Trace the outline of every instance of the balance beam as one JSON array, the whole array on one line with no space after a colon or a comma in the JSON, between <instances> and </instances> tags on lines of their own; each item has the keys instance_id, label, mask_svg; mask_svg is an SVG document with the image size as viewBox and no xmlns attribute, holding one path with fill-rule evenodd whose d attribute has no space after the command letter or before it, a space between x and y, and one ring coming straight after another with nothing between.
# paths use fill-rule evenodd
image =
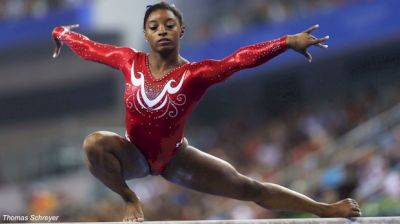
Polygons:
<instances>
[{"instance_id":1,"label":"balance beam","mask_svg":"<svg viewBox=\"0 0 400 224\"><path fill-rule=\"evenodd\" d=\"M400 224L400 216L393 216L391 217L364 217L347 219L343 218L320 218L284 219L260 219L238 220L197 220L175 221L157 221L135 222L74 222L70 224L129 224L168 224ZM47 224L51 223L50 221L42 224ZM58 222L54 224L59 224L64 222ZM41 224L43 223L35 223L37 224Z\"/></svg>"},{"instance_id":2,"label":"balance beam","mask_svg":"<svg viewBox=\"0 0 400 224\"><path fill-rule=\"evenodd\" d=\"M143 224L396 224L400 224L400 217L395 217L364 217L348 219L342 218L318 218L296 219L265 219L243 220L211 220L203 221L205 220L189 221L151 221L143 222Z\"/></svg>"}]
</instances>

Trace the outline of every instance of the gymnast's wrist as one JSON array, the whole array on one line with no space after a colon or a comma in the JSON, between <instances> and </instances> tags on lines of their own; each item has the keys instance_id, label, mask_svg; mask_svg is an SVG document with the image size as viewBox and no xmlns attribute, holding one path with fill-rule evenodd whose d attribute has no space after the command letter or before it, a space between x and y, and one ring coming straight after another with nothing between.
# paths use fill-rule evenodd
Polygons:
<instances>
[{"instance_id":1,"label":"gymnast's wrist","mask_svg":"<svg viewBox=\"0 0 400 224\"><path fill-rule=\"evenodd\" d=\"M296 37L293 35L286 35L286 44L288 48L292 48L294 44Z\"/></svg>"}]
</instances>

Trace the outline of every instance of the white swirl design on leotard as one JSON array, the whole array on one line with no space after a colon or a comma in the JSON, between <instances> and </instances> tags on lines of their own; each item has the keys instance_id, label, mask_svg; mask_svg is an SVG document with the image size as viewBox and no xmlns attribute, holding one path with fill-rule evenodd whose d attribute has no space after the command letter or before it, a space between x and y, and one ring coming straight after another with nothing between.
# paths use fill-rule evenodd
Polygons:
<instances>
[{"instance_id":1,"label":"white swirl design on leotard","mask_svg":"<svg viewBox=\"0 0 400 224\"><path fill-rule=\"evenodd\" d=\"M145 90L144 79L144 75L141 71L136 73L139 74L139 78L136 78L134 73L134 63L133 61L131 71L131 83L135 86L141 88L136 92L136 96L132 94L127 97L127 107L130 108L134 107L140 114L144 115L140 109L149 111L157 111L162 109L166 107L165 111L159 116L155 116L155 118L160 118L168 114L169 117L174 118L178 115L178 110L177 106L181 106L185 104L186 100L186 96L183 94L178 94L175 100L171 99L170 95L175 94L181 89L186 74L186 70L178 84L174 87L172 87L172 84L177 81L173 80L169 80L163 88L159 95L152 100L148 97ZM138 102L139 106L135 104ZM134 98L136 97L136 101ZM132 104L131 99L133 102Z\"/></svg>"}]
</instances>

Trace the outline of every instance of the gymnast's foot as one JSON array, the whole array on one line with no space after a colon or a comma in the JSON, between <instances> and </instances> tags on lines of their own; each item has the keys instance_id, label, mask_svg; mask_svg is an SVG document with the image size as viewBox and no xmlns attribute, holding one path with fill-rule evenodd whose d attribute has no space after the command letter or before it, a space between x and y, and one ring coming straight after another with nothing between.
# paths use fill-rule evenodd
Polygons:
<instances>
[{"instance_id":1,"label":"gymnast's foot","mask_svg":"<svg viewBox=\"0 0 400 224\"><path fill-rule=\"evenodd\" d=\"M123 222L142 222L144 221L144 217L142 209L139 201L135 202L126 202L126 210Z\"/></svg>"},{"instance_id":2,"label":"gymnast's foot","mask_svg":"<svg viewBox=\"0 0 400 224\"><path fill-rule=\"evenodd\" d=\"M326 209L327 210L320 215L322 217L342 217L346 218L351 217L357 217L361 216L361 211L357 202L353 199L348 198L343 200L330 204L327 205Z\"/></svg>"}]
</instances>

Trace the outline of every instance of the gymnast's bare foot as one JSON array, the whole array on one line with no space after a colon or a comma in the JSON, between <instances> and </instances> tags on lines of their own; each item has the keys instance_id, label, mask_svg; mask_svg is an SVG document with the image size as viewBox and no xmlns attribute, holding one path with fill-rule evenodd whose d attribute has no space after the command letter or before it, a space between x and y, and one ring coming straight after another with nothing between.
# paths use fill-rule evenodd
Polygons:
<instances>
[{"instance_id":1,"label":"gymnast's bare foot","mask_svg":"<svg viewBox=\"0 0 400 224\"><path fill-rule=\"evenodd\" d=\"M139 201L135 202L126 202L126 209L125 216L123 220L123 222L142 222L144 221L144 217L142 209Z\"/></svg>"},{"instance_id":2,"label":"gymnast's bare foot","mask_svg":"<svg viewBox=\"0 0 400 224\"><path fill-rule=\"evenodd\" d=\"M357 202L353 199L348 198L343 200L330 204L327 205L326 209L327 210L320 215L322 217L342 217L346 218L351 217L357 217L361 216L361 211Z\"/></svg>"}]
</instances>

